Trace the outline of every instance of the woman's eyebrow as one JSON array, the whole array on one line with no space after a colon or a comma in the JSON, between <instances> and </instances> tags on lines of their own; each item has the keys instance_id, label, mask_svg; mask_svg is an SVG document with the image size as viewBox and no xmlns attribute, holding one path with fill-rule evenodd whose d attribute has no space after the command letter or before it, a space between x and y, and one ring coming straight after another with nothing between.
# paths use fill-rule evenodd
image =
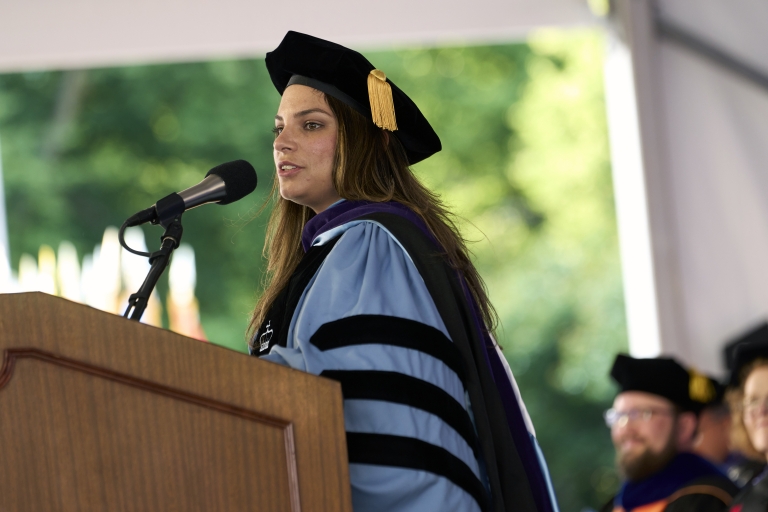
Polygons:
<instances>
[{"instance_id":1,"label":"woman's eyebrow","mask_svg":"<svg viewBox=\"0 0 768 512\"><path fill-rule=\"evenodd\" d=\"M292 116L295 118L301 117L313 113L321 113L326 115L331 116L331 114L324 110L320 108L312 108L314 109L309 109L298 112ZM283 121L283 117L276 115L274 120Z\"/></svg>"}]
</instances>

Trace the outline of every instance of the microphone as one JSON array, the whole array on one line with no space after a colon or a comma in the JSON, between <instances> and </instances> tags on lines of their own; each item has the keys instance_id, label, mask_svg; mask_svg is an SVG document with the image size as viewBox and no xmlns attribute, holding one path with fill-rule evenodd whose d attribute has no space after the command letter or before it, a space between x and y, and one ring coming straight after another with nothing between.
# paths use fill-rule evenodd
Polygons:
<instances>
[{"instance_id":1,"label":"microphone","mask_svg":"<svg viewBox=\"0 0 768 512\"><path fill-rule=\"evenodd\" d=\"M244 160L236 160L218 165L209 171L201 182L178 193L173 193L161 199L151 207L137 213L126 220L125 227L135 226L149 222L153 224L161 224L180 215L187 210L213 202L223 205L238 201L255 190L257 183L257 175L252 165Z\"/></svg>"}]
</instances>

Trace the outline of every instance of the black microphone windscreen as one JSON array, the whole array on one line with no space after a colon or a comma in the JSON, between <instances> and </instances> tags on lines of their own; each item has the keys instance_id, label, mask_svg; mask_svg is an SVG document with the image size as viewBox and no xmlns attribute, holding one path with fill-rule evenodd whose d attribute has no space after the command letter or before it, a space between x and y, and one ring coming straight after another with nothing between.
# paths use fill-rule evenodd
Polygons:
<instances>
[{"instance_id":1,"label":"black microphone windscreen","mask_svg":"<svg viewBox=\"0 0 768 512\"><path fill-rule=\"evenodd\" d=\"M257 176L255 170L251 164L244 160L236 160L218 165L209 171L206 175L206 177L212 174L219 176L224 182L226 190L226 196L217 204L225 205L239 200L254 191L257 185Z\"/></svg>"}]
</instances>

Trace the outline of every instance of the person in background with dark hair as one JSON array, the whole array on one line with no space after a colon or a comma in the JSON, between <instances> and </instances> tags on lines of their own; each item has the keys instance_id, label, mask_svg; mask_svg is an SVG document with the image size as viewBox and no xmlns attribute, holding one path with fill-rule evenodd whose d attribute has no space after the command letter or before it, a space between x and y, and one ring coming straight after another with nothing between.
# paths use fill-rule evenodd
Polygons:
<instances>
[{"instance_id":1,"label":"person in background with dark hair","mask_svg":"<svg viewBox=\"0 0 768 512\"><path fill-rule=\"evenodd\" d=\"M338 380L343 392L353 505L356 512L499 511L556 512L557 506L532 426L506 362L492 336L496 318L482 282L451 216L437 196L420 183L409 167L442 149L439 138L412 100L360 54L335 43L290 31L275 51L268 53L265 61L273 83L282 97L275 119L273 208L264 253L269 258L265 289L254 310L251 323L251 353L266 360Z\"/></svg>"},{"instance_id":2,"label":"person in background with dark hair","mask_svg":"<svg viewBox=\"0 0 768 512\"><path fill-rule=\"evenodd\" d=\"M621 387L612 408L605 412L606 423L611 430L611 437L616 450L616 465L624 481L617 495L601 509L605 512L716 512L726 510L737 490L733 483L712 464L703 458L690 452L698 423L697 415L708 401L714 397L715 391L705 376L688 371L672 358L636 359L619 353L611 371L611 376Z\"/></svg>"},{"instance_id":3,"label":"person in background with dark hair","mask_svg":"<svg viewBox=\"0 0 768 512\"><path fill-rule=\"evenodd\" d=\"M744 454L764 463L768 460L768 343L760 342L746 342L735 348L730 384L736 389L728 397L733 412L732 419L732 439L735 447ZM768 470L764 470L753 478L735 499L730 509L731 512L765 512L768 508Z\"/></svg>"},{"instance_id":4,"label":"person in background with dark hair","mask_svg":"<svg viewBox=\"0 0 768 512\"><path fill-rule=\"evenodd\" d=\"M726 387L718 381L708 376L709 381L716 392L715 397L707 403L700 413L698 426L693 445L693 451L713 463L740 488L744 487L758 474L763 470L765 464L745 456L738 450L733 448L732 435L732 411L726 396Z\"/></svg>"},{"instance_id":5,"label":"person in background with dark hair","mask_svg":"<svg viewBox=\"0 0 768 512\"><path fill-rule=\"evenodd\" d=\"M705 458L717 466L726 474L725 468L730 454L730 439L731 419L728 404L724 401L725 387L716 380L709 376L705 376L714 392L713 398L706 403L699 414L699 420L693 443L693 452Z\"/></svg>"}]
</instances>

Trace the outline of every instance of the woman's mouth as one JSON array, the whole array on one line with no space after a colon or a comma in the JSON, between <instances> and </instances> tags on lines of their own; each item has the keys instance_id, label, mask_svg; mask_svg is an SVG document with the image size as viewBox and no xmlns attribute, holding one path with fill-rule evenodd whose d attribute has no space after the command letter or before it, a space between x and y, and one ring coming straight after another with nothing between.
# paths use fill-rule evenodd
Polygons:
<instances>
[{"instance_id":1,"label":"woman's mouth","mask_svg":"<svg viewBox=\"0 0 768 512\"><path fill-rule=\"evenodd\" d=\"M302 168L292 163L285 162L281 162L278 166L278 176L289 176L298 172L302 169Z\"/></svg>"}]
</instances>

